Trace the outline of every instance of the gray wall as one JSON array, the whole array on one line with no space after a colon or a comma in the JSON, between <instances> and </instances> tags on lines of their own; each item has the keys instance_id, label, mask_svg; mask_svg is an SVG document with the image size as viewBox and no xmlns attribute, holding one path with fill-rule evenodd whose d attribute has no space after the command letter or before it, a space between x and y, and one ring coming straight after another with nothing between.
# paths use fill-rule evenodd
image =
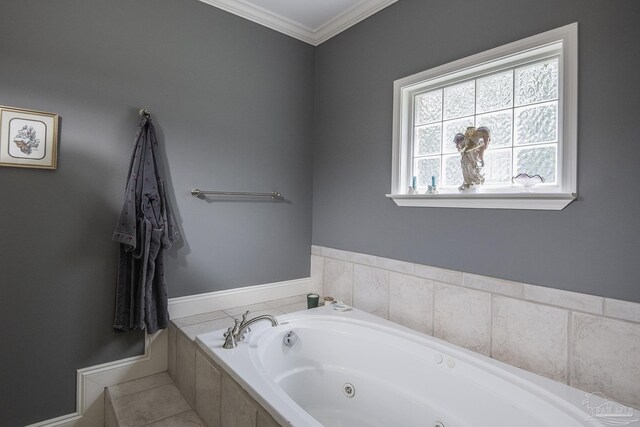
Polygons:
<instances>
[{"instance_id":1,"label":"gray wall","mask_svg":"<svg viewBox=\"0 0 640 427\"><path fill-rule=\"evenodd\" d=\"M633 126L638 116L640 54L636 45L640 32L634 18L640 13L637 0L589 1L456 0L448 1L402 0L316 48L193 0L1 0L0 7L0 104L57 112L62 118L59 169L52 171L0 168L0 393L0 426L22 425L75 411L75 369L141 353L142 334L115 335L111 329L117 246L109 240L119 208L137 121L137 107L149 107L159 128L169 186L184 240L167 255L167 280L172 297L308 276L311 235L311 197L313 189L313 243L321 245L640 302L637 278L640 194L637 185L637 136ZM395 79L577 20L580 24L579 200L561 212L545 212L399 208L383 196L390 189L392 84ZM208 202L192 198L187 191L196 186L207 189L283 192L288 202Z\"/></svg>"},{"instance_id":2,"label":"gray wall","mask_svg":"<svg viewBox=\"0 0 640 427\"><path fill-rule=\"evenodd\" d=\"M638 183L638 133L636 123L640 114L640 78L639 26L640 4L637 0L606 1L602 0L450 0L402 0L316 48L316 130L314 152L313 244L326 246L579 292L640 302L640 287L638 279L640 228L638 221L640 194ZM579 124L578 189L580 198L561 212L424 208L400 208L383 195L390 192L393 80L576 21L579 25Z\"/></svg>"},{"instance_id":3,"label":"gray wall","mask_svg":"<svg viewBox=\"0 0 640 427\"><path fill-rule=\"evenodd\" d=\"M167 281L172 297L303 277L308 277L311 230L311 191L314 49L308 45L194 0L56 0L1 0L0 7L0 104L54 112L62 116L58 171L0 168L0 396L0 426L18 426L70 413L75 410L75 369L142 353L142 333L117 335L111 330L117 250L111 236L120 207L138 119L137 107L149 107L160 132L171 196L185 240L167 255ZM288 202L208 202L193 198L188 191L195 186L206 189L283 192Z\"/></svg>"}]
</instances>

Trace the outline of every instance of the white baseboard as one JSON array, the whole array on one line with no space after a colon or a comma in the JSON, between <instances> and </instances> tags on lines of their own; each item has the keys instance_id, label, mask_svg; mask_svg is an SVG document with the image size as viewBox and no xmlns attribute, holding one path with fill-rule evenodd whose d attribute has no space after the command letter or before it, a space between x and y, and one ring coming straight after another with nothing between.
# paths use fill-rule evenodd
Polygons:
<instances>
[{"instance_id":1,"label":"white baseboard","mask_svg":"<svg viewBox=\"0 0 640 427\"><path fill-rule=\"evenodd\" d=\"M151 335L145 335L145 349L142 355L77 370L77 393L76 412L52 419L32 424L26 427L102 427L104 423L104 388L162 372L167 370L168 354L168 335L166 329ZM245 305L298 295L310 292L311 282L310 278L293 280L175 298L169 299L169 310L171 318L183 317Z\"/></svg>"},{"instance_id":2,"label":"white baseboard","mask_svg":"<svg viewBox=\"0 0 640 427\"><path fill-rule=\"evenodd\" d=\"M311 292L311 278L298 279L273 283L250 286L246 287L175 298L169 299L169 310L171 318L177 318L195 315L213 311L253 304L266 301L289 297Z\"/></svg>"}]
</instances>

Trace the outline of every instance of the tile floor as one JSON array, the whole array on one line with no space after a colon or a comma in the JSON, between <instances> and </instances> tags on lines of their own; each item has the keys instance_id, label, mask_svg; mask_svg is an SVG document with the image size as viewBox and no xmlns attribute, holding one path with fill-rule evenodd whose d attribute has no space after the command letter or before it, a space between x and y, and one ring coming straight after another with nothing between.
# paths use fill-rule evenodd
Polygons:
<instances>
[{"instance_id":1,"label":"tile floor","mask_svg":"<svg viewBox=\"0 0 640 427\"><path fill-rule=\"evenodd\" d=\"M107 388L105 400L105 427L125 427L142 426L157 427L204 426L196 414L177 388L167 373L165 372Z\"/></svg>"}]
</instances>

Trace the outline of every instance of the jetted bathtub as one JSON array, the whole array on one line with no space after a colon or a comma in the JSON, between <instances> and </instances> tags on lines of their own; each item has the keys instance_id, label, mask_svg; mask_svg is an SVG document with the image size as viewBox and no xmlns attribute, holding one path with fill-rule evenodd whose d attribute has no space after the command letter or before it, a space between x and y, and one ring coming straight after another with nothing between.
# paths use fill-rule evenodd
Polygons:
<instances>
[{"instance_id":1,"label":"jetted bathtub","mask_svg":"<svg viewBox=\"0 0 640 427\"><path fill-rule=\"evenodd\" d=\"M282 425L360 427L365 426L524 427L542 427L602 426L587 410L583 403L588 395L582 391L505 364L355 309L339 313L328 306L277 317L281 325L273 327L267 322L259 322L236 349L223 349L223 330L197 336L198 345ZM591 396L590 405L601 403L596 396Z\"/></svg>"}]
</instances>

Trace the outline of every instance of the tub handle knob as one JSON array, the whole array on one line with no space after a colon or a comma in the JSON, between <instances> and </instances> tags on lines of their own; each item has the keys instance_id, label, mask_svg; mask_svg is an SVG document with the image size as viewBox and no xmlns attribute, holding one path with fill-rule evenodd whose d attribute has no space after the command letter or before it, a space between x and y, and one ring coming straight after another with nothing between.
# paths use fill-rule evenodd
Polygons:
<instances>
[{"instance_id":1,"label":"tub handle knob","mask_svg":"<svg viewBox=\"0 0 640 427\"><path fill-rule=\"evenodd\" d=\"M234 329L238 324L236 319L236 325L232 326L234 327L229 327L226 333L224 333L225 340L223 346L224 349L231 349L237 347L237 343L234 334Z\"/></svg>"},{"instance_id":2,"label":"tub handle knob","mask_svg":"<svg viewBox=\"0 0 640 427\"><path fill-rule=\"evenodd\" d=\"M246 324L247 320L246 319L250 312L247 310L242 316L241 322L240 323L240 327ZM237 340L240 341L241 341L245 338L245 334L252 331L251 330L251 329L247 327L240 336L238 336Z\"/></svg>"},{"instance_id":3,"label":"tub handle knob","mask_svg":"<svg viewBox=\"0 0 640 427\"><path fill-rule=\"evenodd\" d=\"M224 333L225 341L222 347L226 349L231 349L237 347L237 340L238 334L240 330L240 326L241 322L238 319L234 319L234 326L228 328L227 332Z\"/></svg>"}]
</instances>

